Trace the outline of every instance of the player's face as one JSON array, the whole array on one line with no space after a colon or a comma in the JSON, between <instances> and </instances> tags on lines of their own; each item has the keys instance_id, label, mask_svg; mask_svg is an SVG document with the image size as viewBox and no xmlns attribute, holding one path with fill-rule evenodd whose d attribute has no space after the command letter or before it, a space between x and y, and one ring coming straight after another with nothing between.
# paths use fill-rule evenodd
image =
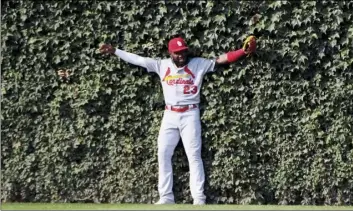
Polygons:
<instances>
[{"instance_id":1,"label":"player's face","mask_svg":"<svg viewBox=\"0 0 353 211\"><path fill-rule=\"evenodd\" d=\"M186 50L182 50L184 51L173 52L172 51L171 56L174 62L177 66L184 66L186 64L188 51Z\"/></svg>"}]
</instances>

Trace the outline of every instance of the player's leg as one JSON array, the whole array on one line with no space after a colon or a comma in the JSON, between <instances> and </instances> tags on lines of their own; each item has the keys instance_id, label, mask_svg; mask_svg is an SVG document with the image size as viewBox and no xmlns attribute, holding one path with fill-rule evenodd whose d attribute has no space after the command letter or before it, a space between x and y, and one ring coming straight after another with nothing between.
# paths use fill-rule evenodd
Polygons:
<instances>
[{"instance_id":1,"label":"player's leg","mask_svg":"<svg viewBox=\"0 0 353 211\"><path fill-rule=\"evenodd\" d=\"M190 188L192 196L194 200L194 204L205 204L206 197L204 194L204 188L205 178L203 162L201 156L201 147L202 143L201 136L201 128L200 113L199 109L194 109L184 113L181 119L181 123L180 128L181 132L181 136L186 153L188 158L190 171Z\"/></svg>"},{"instance_id":2,"label":"player's leg","mask_svg":"<svg viewBox=\"0 0 353 211\"><path fill-rule=\"evenodd\" d=\"M173 188L173 179L172 158L173 154L176 147L180 139L180 136L178 126L178 120L175 114L170 111L165 111L162 121L161 126L159 133L158 140L158 159L159 169L158 188L160 199L157 203L158 204L174 203L174 196L172 188Z\"/></svg>"}]
</instances>

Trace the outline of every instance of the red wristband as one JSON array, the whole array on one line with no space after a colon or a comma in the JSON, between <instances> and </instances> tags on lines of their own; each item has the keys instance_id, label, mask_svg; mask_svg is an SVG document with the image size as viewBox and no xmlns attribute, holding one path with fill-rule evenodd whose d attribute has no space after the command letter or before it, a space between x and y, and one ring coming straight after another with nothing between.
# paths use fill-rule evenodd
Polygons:
<instances>
[{"instance_id":1,"label":"red wristband","mask_svg":"<svg viewBox=\"0 0 353 211\"><path fill-rule=\"evenodd\" d=\"M229 63L235 62L236 61L242 57L242 56L246 55L245 51L243 49L239 49L239 50L229 52L225 55L227 55L227 59Z\"/></svg>"}]
</instances>

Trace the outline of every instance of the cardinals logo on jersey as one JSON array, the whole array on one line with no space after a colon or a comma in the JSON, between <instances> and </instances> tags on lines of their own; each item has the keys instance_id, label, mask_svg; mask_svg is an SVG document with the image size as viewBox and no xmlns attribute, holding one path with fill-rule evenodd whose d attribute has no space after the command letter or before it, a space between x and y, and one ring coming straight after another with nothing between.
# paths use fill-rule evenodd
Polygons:
<instances>
[{"instance_id":1,"label":"cardinals logo on jersey","mask_svg":"<svg viewBox=\"0 0 353 211\"><path fill-rule=\"evenodd\" d=\"M162 80L163 81L164 81L169 85L186 84L194 84L193 78L194 80L195 76L194 75L188 67L186 66L184 69L185 74L183 74L171 75L171 70L169 66L165 74L165 75ZM190 77L191 75L191 79Z\"/></svg>"},{"instance_id":2,"label":"cardinals logo on jersey","mask_svg":"<svg viewBox=\"0 0 353 211\"><path fill-rule=\"evenodd\" d=\"M194 74L192 72L188 67L189 66L185 66L184 70L187 74L191 75L193 79L195 78Z\"/></svg>"},{"instance_id":3,"label":"cardinals logo on jersey","mask_svg":"<svg viewBox=\"0 0 353 211\"><path fill-rule=\"evenodd\" d=\"M162 80L163 81L165 81L168 76L169 76L171 71L170 68L169 66L164 77Z\"/></svg>"}]
</instances>

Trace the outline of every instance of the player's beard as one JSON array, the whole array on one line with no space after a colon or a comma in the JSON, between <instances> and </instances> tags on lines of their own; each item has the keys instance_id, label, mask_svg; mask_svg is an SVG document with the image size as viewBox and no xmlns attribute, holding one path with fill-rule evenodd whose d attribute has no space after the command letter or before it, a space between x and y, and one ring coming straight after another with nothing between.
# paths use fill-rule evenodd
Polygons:
<instances>
[{"instance_id":1,"label":"player's beard","mask_svg":"<svg viewBox=\"0 0 353 211\"><path fill-rule=\"evenodd\" d=\"M186 56L181 58L176 58L174 59L173 57L173 62L175 63L177 67L182 67L186 65L188 60L188 57Z\"/></svg>"}]
</instances>

